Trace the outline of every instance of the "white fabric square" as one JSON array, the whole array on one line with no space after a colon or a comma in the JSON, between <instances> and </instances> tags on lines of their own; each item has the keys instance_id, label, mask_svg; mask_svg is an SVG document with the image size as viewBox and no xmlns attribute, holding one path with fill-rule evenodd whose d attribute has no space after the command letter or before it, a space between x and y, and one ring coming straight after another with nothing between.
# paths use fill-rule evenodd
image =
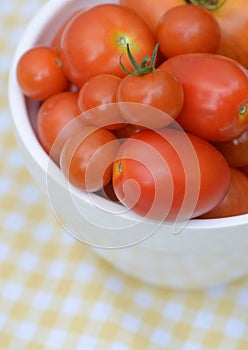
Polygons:
<instances>
[{"instance_id":1,"label":"white fabric square","mask_svg":"<svg viewBox=\"0 0 248 350\"><path fill-rule=\"evenodd\" d=\"M29 341L33 339L35 334L37 330L37 326L36 324L25 321L20 324L20 325L17 329L15 333L16 337L26 341Z\"/></svg>"},{"instance_id":2,"label":"white fabric square","mask_svg":"<svg viewBox=\"0 0 248 350\"><path fill-rule=\"evenodd\" d=\"M201 311L197 313L196 316L194 323L195 326L202 329L209 329L211 328L214 317L215 316L211 313L203 311Z\"/></svg>"},{"instance_id":3,"label":"white fabric square","mask_svg":"<svg viewBox=\"0 0 248 350\"><path fill-rule=\"evenodd\" d=\"M67 332L59 329L55 329L51 331L46 342L46 345L52 348L59 349L61 349L66 338L67 334Z\"/></svg>"},{"instance_id":4,"label":"white fabric square","mask_svg":"<svg viewBox=\"0 0 248 350\"><path fill-rule=\"evenodd\" d=\"M241 338L244 334L244 332L247 332L247 324L246 324L238 319L234 318L230 318L225 329L225 333L230 336L237 338Z\"/></svg>"},{"instance_id":5,"label":"white fabric square","mask_svg":"<svg viewBox=\"0 0 248 350\"><path fill-rule=\"evenodd\" d=\"M174 320L179 320L181 317L183 310L183 308L181 304L178 304L174 302L168 302L166 306L163 311L163 315L166 319L167 318Z\"/></svg>"},{"instance_id":6,"label":"white fabric square","mask_svg":"<svg viewBox=\"0 0 248 350\"><path fill-rule=\"evenodd\" d=\"M40 292L37 292L32 302L32 306L41 310L47 310L49 307L52 301L53 297L54 296L50 294L43 291L38 291Z\"/></svg>"},{"instance_id":7,"label":"white fabric square","mask_svg":"<svg viewBox=\"0 0 248 350\"><path fill-rule=\"evenodd\" d=\"M141 322L142 321L138 318L130 314L126 314L122 323L122 326L125 328L134 332L137 332L139 329Z\"/></svg>"},{"instance_id":8,"label":"white fabric square","mask_svg":"<svg viewBox=\"0 0 248 350\"><path fill-rule=\"evenodd\" d=\"M162 347L166 347L171 339L171 334L160 329L156 329L152 335L151 340L153 343Z\"/></svg>"},{"instance_id":9,"label":"white fabric square","mask_svg":"<svg viewBox=\"0 0 248 350\"><path fill-rule=\"evenodd\" d=\"M110 305L102 302L97 302L93 308L92 310L91 317L92 319L100 321L106 321L108 318L109 320L109 315L112 308Z\"/></svg>"},{"instance_id":10,"label":"white fabric square","mask_svg":"<svg viewBox=\"0 0 248 350\"><path fill-rule=\"evenodd\" d=\"M82 302L82 299L75 297L67 297L65 300L65 301L62 308L62 312L69 315L77 315L78 313L78 311Z\"/></svg>"},{"instance_id":11,"label":"white fabric square","mask_svg":"<svg viewBox=\"0 0 248 350\"><path fill-rule=\"evenodd\" d=\"M5 299L13 301L18 301L20 298L24 288L23 286L17 283L11 282L10 282L6 284L2 291L2 295Z\"/></svg>"}]
</instances>

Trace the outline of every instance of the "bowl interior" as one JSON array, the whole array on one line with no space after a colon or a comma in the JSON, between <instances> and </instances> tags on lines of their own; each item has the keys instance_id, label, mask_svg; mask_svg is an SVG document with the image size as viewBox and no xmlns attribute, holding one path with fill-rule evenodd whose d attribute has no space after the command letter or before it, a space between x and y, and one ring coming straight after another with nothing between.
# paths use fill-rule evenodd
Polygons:
<instances>
[{"instance_id":1,"label":"bowl interior","mask_svg":"<svg viewBox=\"0 0 248 350\"><path fill-rule=\"evenodd\" d=\"M106 2L106 0L96 0L92 1L82 0L50 0L45 4L30 22L27 27L17 48L12 64L9 81L9 100L15 129L17 136L26 152L31 160L30 167L35 163L42 174L48 174L61 188L68 189L68 184L58 167L50 161L48 156L43 149L36 138L34 121L38 105L36 102L25 99L20 91L16 78L16 65L19 58L23 52L29 48L39 44L49 44L57 31L68 17L78 9L87 7ZM189 221L186 226L188 230L212 230L218 228L243 225L247 224L248 220L248 215L242 215L223 219L212 219L204 220L194 219ZM122 207L120 205L93 194L90 197L86 194L73 188L71 188L75 197L93 207L96 202L106 212L115 213L119 213ZM132 221L141 220L134 213L125 211L121 215L127 220ZM118 3L118 1L111 0L107 3Z\"/></svg>"}]
</instances>

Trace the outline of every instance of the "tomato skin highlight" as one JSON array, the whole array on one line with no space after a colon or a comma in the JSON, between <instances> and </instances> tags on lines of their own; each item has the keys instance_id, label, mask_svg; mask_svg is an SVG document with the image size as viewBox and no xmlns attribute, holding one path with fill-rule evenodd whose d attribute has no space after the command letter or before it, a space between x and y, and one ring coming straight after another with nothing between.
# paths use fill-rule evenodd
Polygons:
<instances>
[{"instance_id":1,"label":"tomato skin highlight","mask_svg":"<svg viewBox=\"0 0 248 350\"><path fill-rule=\"evenodd\" d=\"M186 134L181 131L165 128L158 132L147 130L137 133L124 141L118 151L113 167L113 187L118 198L125 206L140 215L153 220L166 221L164 220L174 221L181 217L188 219L196 217L208 211L214 207L224 198L230 183L230 170L225 158L208 142L194 135ZM186 205L180 213L186 193L189 188L192 193L187 193Z\"/></svg>"},{"instance_id":2,"label":"tomato skin highlight","mask_svg":"<svg viewBox=\"0 0 248 350\"><path fill-rule=\"evenodd\" d=\"M61 57L66 75L71 81L80 88L86 80L95 75L102 73L110 73L122 77L127 74L121 69L119 62L121 54L126 52L126 46L128 42L138 62L146 55L151 55L155 44L155 39L148 25L135 13L127 8L113 4L101 4L84 11L73 18L65 28L61 38ZM131 67L126 56L122 58L126 67Z\"/></svg>"},{"instance_id":3,"label":"tomato skin highlight","mask_svg":"<svg viewBox=\"0 0 248 350\"><path fill-rule=\"evenodd\" d=\"M165 69L175 74L183 86L184 92L184 103L183 108L180 114L177 118L177 122L187 131L195 134L210 141L226 141L238 136L248 129L248 77L244 67L237 62L229 58L215 54L201 53L190 53L176 56L169 58L160 65L160 69Z\"/></svg>"},{"instance_id":4,"label":"tomato skin highlight","mask_svg":"<svg viewBox=\"0 0 248 350\"><path fill-rule=\"evenodd\" d=\"M239 170L234 168L230 168L231 176L231 180L229 189L224 198L217 206L207 213L199 217L202 219L221 218L234 216L239 215L248 214L248 177Z\"/></svg>"}]
</instances>

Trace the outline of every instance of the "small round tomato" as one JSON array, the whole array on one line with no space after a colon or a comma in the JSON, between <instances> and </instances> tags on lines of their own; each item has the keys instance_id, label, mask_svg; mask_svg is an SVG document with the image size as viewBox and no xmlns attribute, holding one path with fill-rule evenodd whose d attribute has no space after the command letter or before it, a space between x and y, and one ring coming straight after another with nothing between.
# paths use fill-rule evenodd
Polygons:
<instances>
[{"instance_id":1,"label":"small round tomato","mask_svg":"<svg viewBox=\"0 0 248 350\"><path fill-rule=\"evenodd\" d=\"M248 214L248 177L239 170L234 168L230 168L231 176L230 186L223 200L214 208L207 213L200 217L200 218L204 219L219 218L234 216L239 215Z\"/></svg>"},{"instance_id":2,"label":"small round tomato","mask_svg":"<svg viewBox=\"0 0 248 350\"><path fill-rule=\"evenodd\" d=\"M224 155L230 166L235 168L242 167L248 165L248 130L247 130L239 136L228 141L226 141L214 143L215 147Z\"/></svg>"},{"instance_id":3,"label":"small round tomato","mask_svg":"<svg viewBox=\"0 0 248 350\"><path fill-rule=\"evenodd\" d=\"M123 126L125 122L121 115L120 111L116 102L116 95L118 87L121 81L121 78L112 74L99 74L91 78L83 85L79 91L79 95L78 100L79 107L82 113L82 117L87 124L106 128L112 130Z\"/></svg>"},{"instance_id":4,"label":"small round tomato","mask_svg":"<svg viewBox=\"0 0 248 350\"><path fill-rule=\"evenodd\" d=\"M133 66L133 70L127 70L120 60L122 68L129 74L122 79L117 90L117 101L121 104L119 104L121 112L124 118L128 123L137 125L144 128L156 129L164 127L171 123L179 114L183 107L184 95L183 89L181 84L174 74L162 69L156 69L155 66L156 56L158 45L156 45L151 58L146 56L139 66L131 52L128 45L127 48L128 55ZM148 66L146 61L151 62Z\"/></svg>"},{"instance_id":5,"label":"small round tomato","mask_svg":"<svg viewBox=\"0 0 248 350\"><path fill-rule=\"evenodd\" d=\"M157 27L156 35L156 39L159 44L160 51L161 51L165 58L185 53L194 52L203 52L216 53L220 39L220 28L218 23L214 16L210 12L199 6L189 5L188 4L174 7L165 12L165 13L161 18Z\"/></svg>"},{"instance_id":6,"label":"small round tomato","mask_svg":"<svg viewBox=\"0 0 248 350\"><path fill-rule=\"evenodd\" d=\"M153 220L165 221L186 220L200 215L212 209L224 198L230 183L230 172L228 164L222 154L208 142L194 135L187 134L175 129L164 128L159 131L144 130L126 139L119 148L113 167L113 187L117 197L126 207L140 215Z\"/></svg>"},{"instance_id":7,"label":"small round tomato","mask_svg":"<svg viewBox=\"0 0 248 350\"><path fill-rule=\"evenodd\" d=\"M74 132L76 128L83 126L82 118L75 118L80 114L80 110L78 106L78 94L73 92L66 91L54 95L45 100L41 105L38 111L36 121L36 130L38 139L42 146L54 161L58 164L61 150L66 139Z\"/></svg>"},{"instance_id":8,"label":"small round tomato","mask_svg":"<svg viewBox=\"0 0 248 350\"><path fill-rule=\"evenodd\" d=\"M162 63L159 68L164 69L172 73L178 78L182 85L184 90L184 102L182 110L177 118L177 122L187 131L195 134L210 141L225 141L238 136L248 129L248 75L244 68L237 62L229 58L215 54L205 53L189 53L171 57Z\"/></svg>"},{"instance_id":9,"label":"small round tomato","mask_svg":"<svg viewBox=\"0 0 248 350\"><path fill-rule=\"evenodd\" d=\"M110 73L122 77L127 74L121 69L119 62L120 56L125 51L128 42L135 56L138 61L146 55L151 55L155 44L155 39L148 25L135 13L129 9L115 4L101 4L88 9L80 13L70 21L63 32L61 40L61 57L64 69L70 81L80 88L92 76L102 73ZM125 56L124 59L129 64Z\"/></svg>"},{"instance_id":10,"label":"small round tomato","mask_svg":"<svg viewBox=\"0 0 248 350\"><path fill-rule=\"evenodd\" d=\"M111 131L104 129L98 129L94 127L87 126L72 135L66 142L61 153L60 162L61 170L70 183L80 189L90 192L99 191L107 185L111 179L112 173L112 164L119 145L118 141Z\"/></svg>"},{"instance_id":11,"label":"small round tomato","mask_svg":"<svg viewBox=\"0 0 248 350\"><path fill-rule=\"evenodd\" d=\"M57 52L52 48L48 46L37 46L26 51L19 59L17 66L17 79L21 90L25 96L38 100L44 100L56 93L64 91L68 85L68 81L63 70L60 58Z\"/></svg>"}]
</instances>

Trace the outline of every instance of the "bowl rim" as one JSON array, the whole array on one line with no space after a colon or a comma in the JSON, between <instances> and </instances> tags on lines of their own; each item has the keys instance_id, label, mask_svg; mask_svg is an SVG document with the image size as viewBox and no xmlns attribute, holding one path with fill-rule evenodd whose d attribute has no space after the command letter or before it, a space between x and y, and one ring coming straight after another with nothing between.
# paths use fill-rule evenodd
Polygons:
<instances>
[{"instance_id":1,"label":"bowl rim","mask_svg":"<svg viewBox=\"0 0 248 350\"><path fill-rule=\"evenodd\" d=\"M83 5L83 1L75 0L71 0L69 4L67 0L48 0L35 14L28 23L16 48L9 71L8 92L8 97L12 120L17 138L21 141L28 152L41 171L47 173L48 165L51 162L49 157L43 149L36 136L30 121L27 117L25 99L20 90L18 84L16 77L16 66L19 58L25 50L40 42L41 34L44 29L44 20L49 24L53 19L55 13L66 7L77 4ZM210 219L191 219L187 224L187 229L198 230L207 230L235 226L235 227L244 225L248 223L248 214L244 214L236 216L224 218ZM55 164L49 167L49 175L64 188L68 186L67 182L59 168ZM104 198L99 199L105 207L112 212L115 212L119 205ZM87 201L87 195L76 189L74 194ZM137 215L131 212L126 215L129 220L137 220ZM106 0L93 0L89 6L93 6L96 3L106 3ZM64 22L61 17L61 23L57 23L57 28ZM118 3L118 1L112 0L107 2ZM72 12L72 7L67 13ZM87 202L92 205L92 201Z\"/></svg>"}]
</instances>

